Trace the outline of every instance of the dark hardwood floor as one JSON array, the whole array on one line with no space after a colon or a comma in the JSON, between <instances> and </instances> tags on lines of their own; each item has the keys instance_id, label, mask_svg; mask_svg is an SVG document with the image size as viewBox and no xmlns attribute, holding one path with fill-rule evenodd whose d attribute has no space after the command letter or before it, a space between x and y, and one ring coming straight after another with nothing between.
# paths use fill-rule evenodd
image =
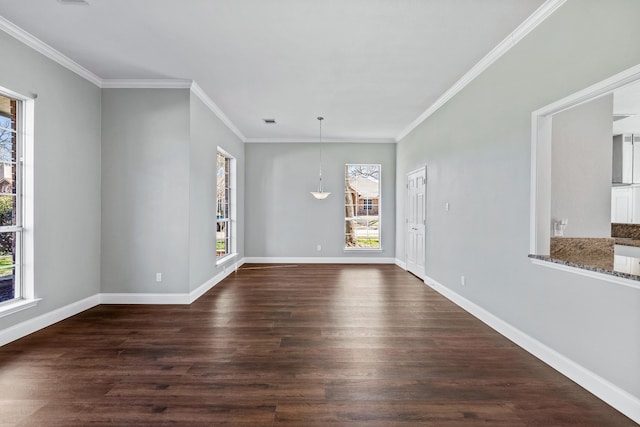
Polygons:
<instances>
[{"instance_id":1,"label":"dark hardwood floor","mask_svg":"<svg viewBox=\"0 0 640 427\"><path fill-rule=\"evenodd\" d=\"M396 266L320 265L278 266L245 265L190 306L99 306L0 348L0 426L141 426L145 425L206 426L410 426L637 426L633 422L480 322Z\"/></svg>"}]
</instances>

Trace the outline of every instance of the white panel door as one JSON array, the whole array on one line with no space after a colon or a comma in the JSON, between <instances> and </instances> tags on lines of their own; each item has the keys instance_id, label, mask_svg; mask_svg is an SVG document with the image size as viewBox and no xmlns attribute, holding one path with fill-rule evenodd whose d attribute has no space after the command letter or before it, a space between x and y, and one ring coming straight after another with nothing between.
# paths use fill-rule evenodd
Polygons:
<instances>
[{"instance_id":1,"label":"white panel door","mask_svg":"<svg viewBox=\"0 0 640 427\"><path fill-rule=\"evenodd\" d=\"M423 168L416 171L409 173L407 179L407 232L406 236L407 248L407 270L419 277L424 279L425 255L425 237L426 219L425 215L426 205L426 169Z\"/></svg>"}]
</instances>

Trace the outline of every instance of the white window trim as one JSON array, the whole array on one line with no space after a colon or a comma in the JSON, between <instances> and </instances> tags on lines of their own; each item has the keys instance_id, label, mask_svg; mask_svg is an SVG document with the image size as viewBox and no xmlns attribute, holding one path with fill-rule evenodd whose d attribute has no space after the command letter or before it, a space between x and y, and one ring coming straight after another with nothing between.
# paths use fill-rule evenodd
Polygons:
<instances>
[{"instance_id":1,"label":"white window trim","mask_svg":"<svg viewBox=\"0 0 640 427\"><path fill-rule=\"evenodd\" d=\"M41 300L40 298L30 299L21 298L6 303L6 307L4 302L0 309L0 318L13 314L32 307L36 306Z\"/></svg>"},{"instance_id":2,"label":"white window trim","mask_svg":"<svg viewBox=\"0 0 640 427\"><path fill-rule=\"evenodd\" d=\"M537 110L532 113L531 159L530 220L530 254L539 255L548 255L549 251L551 224L550 210L551 196L551 127L553 115L579 105L609 94L621 87L640 80L640 64Z\"/></svg>"},{"instance_id":3,"label":"white window trim","mask_svg":"<svg viewBox=\"0 0 640 427\"><path fill-rule=\"evenodd\" d=\"M378 198L378 213L379 233L378 237L379 243L379 248L348 248L344 245L344 241L346 230L343 229L343 253L354 252L360 253L367 252L373 253L376 252L383 252L382 225L382 203L381 205L382 197L382 164L378 163L346 163L345 167L349 165L377 165L379 168L378 189L379 193ZM343 219L343 221L346 221L346 215ZM343 211L344 214L344 208Z\"/></svg>"},{"instance_id":4,"label":"white window trim","mask_svg":"<svg viewBox=\"0 0 640 427\"><path fill-rule=\"evenodd\" d=\"M219 266L225 264L233 259L238 256L238 253L230 253L222 257L217 259L216 264L216 266Z\"/></svg>"},{"instance_id":5,"label":"white window trim","mask_svg":"<svg viewBox=\"0 0 640 427\"><path fill-rule=\"evenodd\" d=\"M20 160L22 164L22 184L21 188L22 196L22 240L20 274L21 293L20 298L0 304L0 318L35 306L42 300L35 295L34 269L34 183L34 168L33 164L34 154L34 128L35 100L37 96L29 97L22 95L4 87L0 87L0 93L7 96L20 101L22 118L17 124L21 147Z\"/></svg>"},{"instance_id":6,"label":"white window trim","mask_svg":"<svg viewBox=\"0 0 640 427\"><path fill-rule=\"evenodd\" d=\"M582 104L610 94L617 89L640 80L640 64L624 71L537 110L532 113L531 159L530 218L530 255L548 255L550 250L551 219L550 215L551 193L551 142L552 137L551 128L553 115ZM629 287L639 288L636 281L612 275L560 264L549 261L531 258L531 264L585 276Z\"/></svg>"},{"instance_id":7,"label":"white window trim","mask_svg":"<svg viewBox=\"0 0 640 427\"><path fill-rule=\"evenodd\" d=\"M216 266L219 266L228 262L237 256L238 254L236 250L237 246L237 219L236 215L237 201L237 197L236 184L237 180L236 173L236 158L221 147L217 145L217 153L219 153L230 159L230 169L229 173L230 177L229 189L230 193L229 210L230 214L229 215L228 221L230 228L231 238L229 243L230 245L230 251L224 256L220 258L216 257Z\"/></svg>"}]
</instances>

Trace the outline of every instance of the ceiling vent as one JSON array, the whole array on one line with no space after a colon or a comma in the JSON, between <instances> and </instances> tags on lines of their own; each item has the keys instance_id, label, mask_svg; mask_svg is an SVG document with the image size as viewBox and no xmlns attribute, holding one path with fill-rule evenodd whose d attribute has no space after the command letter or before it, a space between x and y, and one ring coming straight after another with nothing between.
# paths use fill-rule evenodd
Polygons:
<instances>
[{"instance_id":1,"label":"ceiling vent","mask_svg":"<svg viewBox=\"0 0 640 427\"><path fill-rule=\"evenodd\" d=\"M266 117L264 120L263 118L264 123L267 124L276 124L276 120L272 118L267 119Z\"/></svg>"}]
</instances>

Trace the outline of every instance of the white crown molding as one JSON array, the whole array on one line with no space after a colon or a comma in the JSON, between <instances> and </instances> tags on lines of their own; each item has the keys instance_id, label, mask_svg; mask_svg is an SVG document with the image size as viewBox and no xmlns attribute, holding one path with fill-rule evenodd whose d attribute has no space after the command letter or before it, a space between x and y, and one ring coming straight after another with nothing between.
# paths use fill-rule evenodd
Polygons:
<instances>
[{"instance_id":1,"label":"white crown molding","mask_svg":"<svg viewBox=\"0 0 640 427\"><path fill-rule=\"evenodd\" d=\"M89 81L100 88L102 84L102 79L95 74L85 68L42 41L14 24L3 17L0 16L0 29L11 36L40 53Z\"/></svg>"},{"instance_id":2,"label":"white crown molding","mask_svg":"<svg viewBox=\"0 0 640 427\"><path fill-rule=\"evenodd\" d=\"M318 142L314 140L296 139L246 138L226 115L206 94L195 81L176 79L108 79L104 80L37 38L6 19L0 16L0 29L30 47L101 88L189 88L242 142L259 143L273 143ZM567 1L565 0L547 0L505 39L482 59L423 113L409 125L395 138L369 139L347 139L323 140L323 142L349 143L353 142L382 143L399 142L425 120L452 98L498 59L514 46Z\"/></svg>"},{"instance_id":3,"label":"white crown molding","mask_svg":"<svg viewBox=\"0 0 640 427\"><path fill-rule=\"evenodd\" d=\"M103 79L80 65L63 54L11 22L5 18L0 16L0 30L5 32L19 41L87 80L100 88L188 88L205 103L212 112L244 143L246 138L224 113L204 92L194 81L179 79Z\"/></svg>"},{"instance_id":4,"label":"white crown molding","mask_svg":"<svg viewBox=\"0 0 640 427\"><path fill-rule=\"evenodd\" d=\"M192 85L192 80L178 79L103 79L101 87L104 88L132 88L141 89L145 88L154 89L190 89Z\"/></svg>"},{"instance_id":5,"label":"white crown molding","mask_svg":"<svg viewBox=\"0 0 640 427\"><path fill-rule=\"evenodd\" d=\"M394 140L399 142L424 121L433 114L469 84L490 66L536 28L567 1L565 0L547 0L510 34L466 73L433 104L423 113L403 130Z\"/></svg>"},{"instance_id":6,"label":"white crown molding","mask_svg":"<svg viewBox=\"0 0 640 427\"><path fill-rule=\"evenodd\" d=\"M435 280L425 275L425 284L431 287L436 291L490 327L551 367L575 382L634 421L640 423L640 399L620 388L532 337L507 322L467 299Z\"/></svg>"},{"instance_id":7,"label":"white crown molding","mask_svg":"<svg viewBox=\"0 0 640 427\"><path fill-rule=\"evenodd\" d=\"M192 93L198 97L220 120L243 142L247 141L245 137L241 132L226 115L208 96L194 80L191 85L191 89Z\"/></svg>"},{"instance_id":8,"label":"white crown molding","mask_svg":"<svg viewBox=\"0 0 640 427\"><path fill-rule=\"evenodd\" d=\"M396 143L396 139L392 138L329 138L327 139L323 138L321 142L318 138L246 138L244 142L247 143L254 143L258 144L269 143L328 143L377 143L383 144L386 143Z\"/></svg>"},{"instance_id":9,"label":"white crown molding","mask_svg":"<svg viewBox=\"0 0 640 427\"><path fill-rule=\"evenodd\" d=\"M100 87L112 89L119 88L142 89L188 89L204 103L214 114L219 119L243 142L246 142L246 138L224 113L208 96L195 81L182 79L104 79Z\"/></svg>"}]
</instances>

